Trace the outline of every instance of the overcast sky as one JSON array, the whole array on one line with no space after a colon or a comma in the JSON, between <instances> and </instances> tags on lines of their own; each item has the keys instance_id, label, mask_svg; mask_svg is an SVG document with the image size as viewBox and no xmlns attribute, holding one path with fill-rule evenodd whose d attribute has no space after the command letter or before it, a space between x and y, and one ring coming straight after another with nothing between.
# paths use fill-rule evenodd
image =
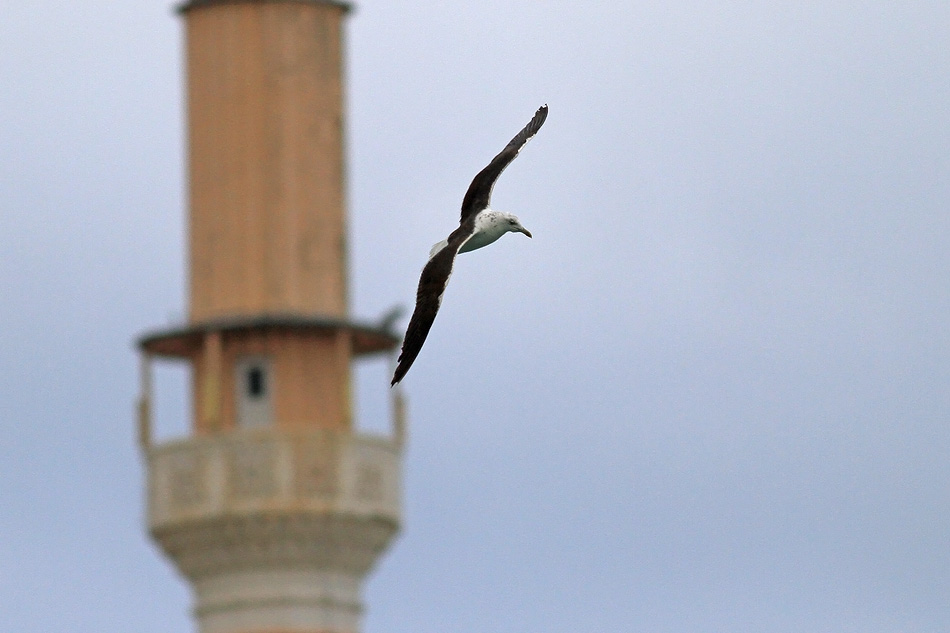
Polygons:
<instances>
[{"instance_id":1,"label":"overcast sky","mask_svg":"<svg viewBox=\"0 0 950 633\"><path fill-rule=\"evenodd\" d=\"M454 228L469 179L547 102L548 122L498 182L493 204L518 214L535 239L513 234L459 259L437 323L404 384L410 400L404 530L367 584L365 632L464 633L615 631L671 632L922 633L950 631L950 3L921 1L563 2L363 0L347 21L349 210L353 315L373 319L395 304L410 304L428 248ZM143 468L133 440L137 360L131 342L142 331L177 322L185 312L182 27L166 1L4 2L0 39L0 630L26 633L128 631L159 633L191 631L189 589L146 537L143 524ZM157 431L164 439L186 432L184 371L162 367ZM385 429L386 363L378 360L358 371L360 425Z\"/></svg>"}]
</instances>

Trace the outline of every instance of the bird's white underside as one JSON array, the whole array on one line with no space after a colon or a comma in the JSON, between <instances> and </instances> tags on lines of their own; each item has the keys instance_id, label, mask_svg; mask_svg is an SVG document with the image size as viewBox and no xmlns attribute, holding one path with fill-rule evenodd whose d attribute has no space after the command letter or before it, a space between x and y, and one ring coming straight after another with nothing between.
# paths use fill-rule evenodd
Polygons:
<instances>
[{"instance_id":1,"label":"bird's white underside","mask_svg":"<svg viewBox=\"0 0 950 633\"><path fill-rule=\"evenodd\" d=\"M513 218L517 220L514 215L501 211L497 211L490 208L486 208L478 213L475 218L475 232L463 243L458 253L468 252L491 244L511 229L509 220ZM433 245L429 255L430 260L447 245L447 239Z\"/></svg>"}]
</instances>

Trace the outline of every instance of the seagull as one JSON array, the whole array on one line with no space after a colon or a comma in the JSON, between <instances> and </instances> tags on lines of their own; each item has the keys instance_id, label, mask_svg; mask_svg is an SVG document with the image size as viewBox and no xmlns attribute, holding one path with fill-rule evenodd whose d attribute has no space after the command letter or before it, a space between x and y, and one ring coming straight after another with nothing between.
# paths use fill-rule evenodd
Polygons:
<instances>
[{"instance_id":1,"label":"seagull","mask_svg":"<svg viewBox=\"0 0 950 633\"><path fill-rule=\"evenodd\" d=\"M432 247L427 264L423 267L417 291L416 305L408 326L391 384L395 385L404 377L419 353L441 305L443 295L449 280L457 254L475 250L491 244L508 232L519 232L531 238L531 234L513 214L492 209L490 205L491 194L496 181L505 168L515 159L523 147L540 129L548 114L548 106L543 104L528 123L487 166L474 177L463 199L459 226L447 238Z\"/></svg>"}]
</instances>

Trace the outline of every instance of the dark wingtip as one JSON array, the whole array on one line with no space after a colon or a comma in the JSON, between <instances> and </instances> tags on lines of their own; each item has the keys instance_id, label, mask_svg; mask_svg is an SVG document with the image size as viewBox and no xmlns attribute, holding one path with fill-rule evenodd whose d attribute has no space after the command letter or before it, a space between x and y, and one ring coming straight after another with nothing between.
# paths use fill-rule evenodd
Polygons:
<instances>
[{"instance_id":1,"label":"dark wingtip","mask_svg":"<svg viewBox=\"0 0 950 633\"><path fill-rule=\"evenodd\" d=\"M402 376L398 374L400 374L400 368L398 365L394 372L391 382L390 387L393 387L401 380Z\"/></svg>"},{"instance_id":2,"label":"dark wingtip","mask_svg":"<svg viewBox=\"0 0 950 633\"><path fill-rule=\"evenodd\" d=\"M532 133L536 133L544 123L548 114L548 105L544 103L536 112L532 120L529 124Z\"/></svg>"},{"instance_id":3,"label":"dark wingtip","mask_svg":"<svg viewBox=\"0 0 950 633\"><path fill-rule=\"evenodd\" d=\"M396 384L400 382L407 372L409 367L404 365L402 361L403 359L401 354L397 362L397 366L394 372L391 382L390 387L394 387Z\"/></svg>"}]
</instances>

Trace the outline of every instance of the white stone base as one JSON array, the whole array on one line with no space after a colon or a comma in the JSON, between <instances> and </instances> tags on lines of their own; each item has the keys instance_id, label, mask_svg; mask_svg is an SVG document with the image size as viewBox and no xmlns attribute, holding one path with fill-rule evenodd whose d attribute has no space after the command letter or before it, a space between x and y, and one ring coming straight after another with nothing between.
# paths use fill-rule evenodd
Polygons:
<instances>
[{"instance_id":1,"label":"white stone base","mask_svg":"<svg viewBox=\"0 0 950 633\"><path fill-rule=\"evenodd\" d=\"M280 630L355 632L359 630L362 607L360 600L360 582L358 578L336 572L303 569L246 571L203 578L194 583L196 600L195 613L200 633L233 633L237 631Z\"/></svg>"}]
</instances>

